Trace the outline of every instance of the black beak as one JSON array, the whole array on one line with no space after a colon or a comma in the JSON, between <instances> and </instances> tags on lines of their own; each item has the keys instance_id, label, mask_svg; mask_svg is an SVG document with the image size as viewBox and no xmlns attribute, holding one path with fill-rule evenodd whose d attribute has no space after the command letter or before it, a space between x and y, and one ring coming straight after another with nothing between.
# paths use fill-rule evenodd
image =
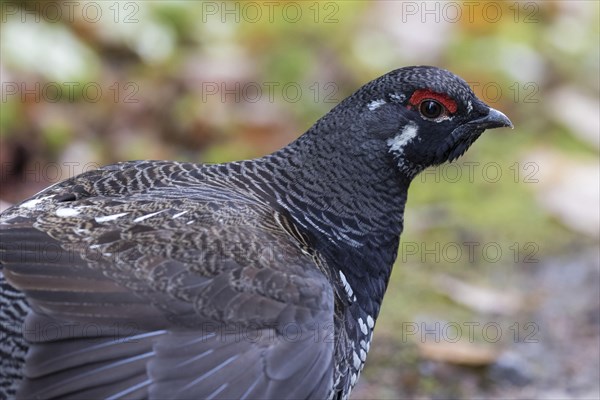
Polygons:
<instances>
[{"instance_id":1,"label":"black beak","mask_svg":"<svg viewBox=\"0 0 600 400\"><path fill-rule=\"evenodd\" d=\"M476 120L471 121L468 125L473 125L477 128L482 129L488 129L504 127L509 127L514 130L513 124L507 116L501 112L492 108L489 108L489 113L485 116Z\"/></svg>"}]
</instances>

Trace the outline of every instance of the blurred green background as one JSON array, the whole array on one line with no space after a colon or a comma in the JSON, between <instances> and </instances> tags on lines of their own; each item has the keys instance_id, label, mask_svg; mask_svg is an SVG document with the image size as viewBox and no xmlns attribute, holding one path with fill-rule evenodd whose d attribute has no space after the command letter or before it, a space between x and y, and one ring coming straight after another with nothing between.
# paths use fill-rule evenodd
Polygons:
<instances>
[{"instance_id":1,"label":"blurred green background","mask_svg":"<svg viewBox=\"0 0 600 400\"><path fill-rule=\"evenodd\" d=\"M400 251L377 327L369 360L352 398L448 398L453 397L544 398L599 398L600 278L599 267L600 9L597 1L451 2L351 1L335 2L111 1L33 2L3 1L1 21L0 199L2 208L28 197L52 183L100 165L133 159L173 159L197 162L222 162L259 156L278 149L300 135L333 106L369 80L404 65L429 64L449 69L466 79L480 98L509 116L517 128L488 132L456 163L425 171L412 185Z\"/></svg>"}]
</instances>

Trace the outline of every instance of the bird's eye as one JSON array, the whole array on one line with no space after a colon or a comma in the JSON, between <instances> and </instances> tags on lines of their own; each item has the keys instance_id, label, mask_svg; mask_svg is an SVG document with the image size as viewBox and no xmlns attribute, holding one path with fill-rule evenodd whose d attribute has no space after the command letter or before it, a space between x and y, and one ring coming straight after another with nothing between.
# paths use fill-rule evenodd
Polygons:
<instances>
[{"instance_id":1,"label":"bird's eye","mask_svg":"<svg viewBox=\"0 0 600 400\"><path fill-rule=\"evenodd\" d=\"M445 113L445 107L436 100L426 99L421 102L419 106L419 110L422 116L429 119L435 119L439 117Z\"/></svg>"}]
</instances>

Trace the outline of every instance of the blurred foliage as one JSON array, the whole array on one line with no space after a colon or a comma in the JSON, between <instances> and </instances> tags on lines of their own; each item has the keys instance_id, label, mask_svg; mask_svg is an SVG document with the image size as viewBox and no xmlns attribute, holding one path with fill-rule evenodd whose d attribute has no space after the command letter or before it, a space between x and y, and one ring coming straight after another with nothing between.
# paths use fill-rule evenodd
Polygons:
<instances>
[{"instance_id":1,"label":"blurred foliage","mask_svg":"<svg viewBox=\"0 0 600 400\"><path fill-rule=\"evenodd\" d=\"M357 396L377 398L419 395L429 397L498 395L478 379L470 386L473 370L445 372L421 359L414 340L400 340L401 323L426 318L460 322L528 318L526 311L503 317L487 315L457 303L434 287L435 276L445 274L501 291L531 291L531 283L524 278L550 258L598 247L598 209L590 206L598 197L598 132L600 78L599 3L594 1L485 2L245 2L155 1L51 2L3 1L2 6L1 59L2 99L0 115L1 201L17 202L50 184L93 166L131 159L174 159L198 162L220 162L255 157L278 149L297 137L338 102L371 79L403 65L432 64L449 69L466 79L480 98L511 116L516 131L487 132L456 165L462 173L458 180L447 165L428 171L415 180L410 193L403 244L498 243L505 255L493 263L481 255L454 263L419 254L407 257L401 251L380 318L371 355ZM536 244L535 265L523 263L527 243ZM586 171L589 164L592 172L564 178L559 171ZM501 177L484 175L492 162L499 167ZM516 260L509 247L516 243L522 252ZM569 179L583 184L568 187ZM525 309L536 306L528 299ZM58 174L47 166L59 166Z\"/></svg>"}]
</instances>

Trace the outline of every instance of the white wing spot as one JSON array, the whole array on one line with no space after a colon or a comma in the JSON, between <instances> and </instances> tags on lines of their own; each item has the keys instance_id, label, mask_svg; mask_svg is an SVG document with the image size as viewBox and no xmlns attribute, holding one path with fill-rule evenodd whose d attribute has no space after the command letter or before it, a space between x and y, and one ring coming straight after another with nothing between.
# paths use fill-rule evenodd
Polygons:
<instances>
[{"instance_id":1,"label":"white wing spot","mask_svg":"<svg viewBox=\"0 0 600 400\"><path fill-rule=\"evenodd\" d=\"M49 195L51 196L47 196L36 199L33 199L25 202L20 205L19 208L26 208L30 209L35 207L40 203L45 201L55 196L53 195Z\"/></svg>"},{"instance_id":2,"label":"white wing spot","mask_svg":"<svg viewBox=\"0 0 600 400\"><path fill-rule=\"evenodd\" d=\"M361 331L365 336L368 332L367 327L362 318L359 318L358 320Z\"/></svg>"},{"instance_id":3,"label":"white wing spot","mask_svg":"<svg viewBox=\"0 0 600 400\"><path fill-rule=\"evenodd\" d=\"M374 326L374 322L373 318L369 315L367 317L367 323L368 327L372 329Z\"/></svg>"},{"instance_id":4,"label":"white wing spot","mask_svg":"<svg viewBox=\"0 0 600 400\"><path fill-rule=\"evenodd\" d=\"M152 217L161 213L165 212L167 210L162 210L155 212L138 217L133 220L134 223L140 222Z\"/></svg>"},{"instance_id":5,"label":"white wing spot","mask_svg":"<svg viewBox=\"0 0 600 400\"><path fill-rule=\"evenodd\" d=\"M72 217L77 215L80 214L80 211L76 209L72 208L60 208L55 211L57 217Z\"/></svg>"},{"instance_id":6,"label":"white wing spot","mask_svg":"<svg viewBox=\"0 0 600 400\"><path fill-rule=\"evenodd\" d=\"M377 109L383 105L386 104L386 101L382 99L378 99L380 100L375 100L369 103L367 106L370 111L373 111Z\"/></svg>"},{"instance_id":7,"label":"white wing spot","mask_svg":"<svg viewBox=\"0 0 600 400\"><path fill-rule=\"evenodd\" d=\"M341 270L339 272L340 278L341 280L347 295L349 299L355 299L354 294L353 296L353 291L345 276Z\"/></svg>"},{"instance_id":8,"label":"white wing spot","mask_svg":"<svg viewBox=\"0 0 600 400\"><path fill-rule=\"evenodd\" d=\"M351 377L350 383L352 387L353 386L354 386L357 380L357 376L354 372Z\"/></svg>"},{"instance_id":9,"label":"white wing spot","mask_svg":"<svg viewBox=\"0 0 600 400\"><path fill-rule=\"evenodd\" d=\"M359 369L361 364L361 360L356 352L357 351L353 351L353 365L356 370L358 370Z\"/></svg>"},{"instance_id":10,"label":"white wing spot","mask_svg":"<svg viewBox=\"0 0 600 400\"><path fill-rule=\"evenodd\" d=\"M185 210L187 211L183 211L173 215L172 218L175 219L189 212L189 210Z\"/></svg>"},{"instance_id":11,"label":"white wing spot","mask_svg":"<svg viewBox=\"0 0 600 400\"><path fill-rule=\"evenodd\" d=\"M417 125L413 123L410 123L405 126L403 130L393 138L388 139L387 144L389 145L390 151L398 154L402 154L405 146L414 140L417 135L418 131Z\"/></svg>"},{"instance_id":12,"label":"white wing spot","mask_svg":"<svg viewBox=\"0 0 600 400\"><path fill-rule=\"evenodd\" d=\"M467 104L467 114L469 114L472 110L473 109L472 102L469 100Z\"/></svg>"},{"instance_id":13,"label":"white wing spot","mask_svg":"<svg viewBox=\"0 0 600 400\"><path fill-rule=\"evenodd\" d=\"M364 362L366 361L366 357L367 355L365 351L366 350L360 349L360 359L361 359L363 363Z\"/></svg>"},{"instance_id":14,"label":"white wing spot","mask_svg":"<svg viewBox=\"0 0 600 400\"><path fill-rule=\"evenodd\" d=\"M95 217L95 221L99 223L106 222L118 219L119 218L128 214L128 212L124 212L126 213L121 213L105 216L99 217Z\"/></svg>"}]
</instances>

